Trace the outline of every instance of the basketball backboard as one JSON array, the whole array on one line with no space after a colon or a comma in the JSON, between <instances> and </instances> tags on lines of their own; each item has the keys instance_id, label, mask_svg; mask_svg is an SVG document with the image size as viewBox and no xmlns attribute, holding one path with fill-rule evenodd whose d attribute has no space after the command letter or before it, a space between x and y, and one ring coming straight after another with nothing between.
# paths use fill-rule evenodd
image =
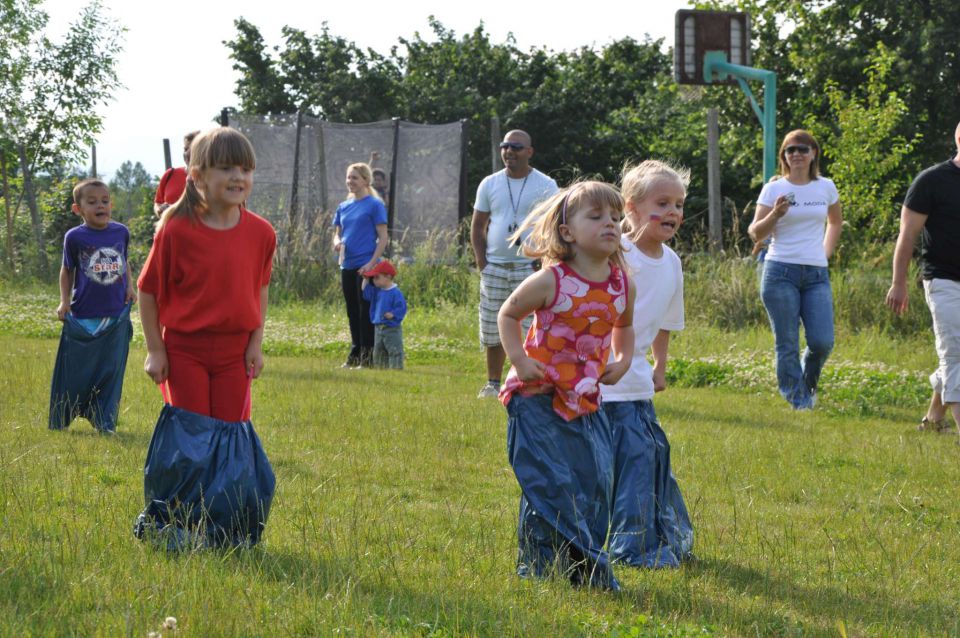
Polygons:
<instances>
[{"instance_id":1,"label":"basketball backboard","mask_svg":"<svg viewBox=\"0 0 960 638\"><path fill-rule=\"evenodd\" d=\"M736 80L728 76L724 79L709 79L704 76L704 56L711 51L718 51L725 54L727 62L742 66L750 66L750 23L748 14L741 12L721 12L697 10L680 10L676 13L675 24L674 73L676 81L680 84L695 84L699 85L725 83L736 84Z\"/></svg>"}]
</instances>

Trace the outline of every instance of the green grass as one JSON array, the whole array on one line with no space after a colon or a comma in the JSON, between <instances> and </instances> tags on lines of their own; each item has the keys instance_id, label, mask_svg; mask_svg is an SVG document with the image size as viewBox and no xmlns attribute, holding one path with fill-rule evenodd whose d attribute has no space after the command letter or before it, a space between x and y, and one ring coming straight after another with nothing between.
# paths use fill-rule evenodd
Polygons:
<instances>
[{"instance_id":1,"label":"green grass","mask_svg":"<svg viewBox=\"0 0 960 638\"><path fill-rule=\"evenodd\" d=\"M769 332L692 329L679 334L672 349L679 363L731 367L733 378L716 387L680 380L657 400L658 411L671 440L674 466L695 526L696 561L676 571L616 570L625 590L619 595L573 590L562 581L522 582L513 576L518 489L505 454L505 413L496 402L473 399L483 377L472 309L460 307L412 313L407 328L410 365L404 372L341 371L343 311L302 304L273 309L267 334L268 368L254 386L254 422L277 473L278 487L264 542L252 551L165 554L135 540L130 530L142 503L142 465L161 399L140 368L144 353L138 336L131 353L118 436L103 439L80 419L66 433L46 430L46 410L57 332L51 294L5 294L0 301L0 603L0 635L146 636L170 616L177 616L180 636L459 635L575 636L955 635L960 632L960 544L956 487L960 478L955 437L922 435L912 428L923 408L892 393L902 381L881 379L888 367L899 365L915 378L932 365L932 345L921 341L892 342L862 334L838 337L835 371L860 370L879 386L876 412L865 414L846 397L812 413L794 413L774 394L772 369L740 372L735 361L762 361L772 347ZM757 373L760 384L740 386L737 376Z\"/></svg>"}]
</instances>

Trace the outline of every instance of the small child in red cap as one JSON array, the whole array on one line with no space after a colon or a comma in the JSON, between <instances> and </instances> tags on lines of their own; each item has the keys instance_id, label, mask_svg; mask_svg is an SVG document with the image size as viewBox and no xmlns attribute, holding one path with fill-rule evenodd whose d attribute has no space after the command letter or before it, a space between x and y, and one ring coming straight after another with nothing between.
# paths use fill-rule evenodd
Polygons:
<instances>
[{"instance_id":1,"label":"small child in red cap","mask_svg":"<svg viewBox=\"0 0 960 638\"><path fill-rule=\"evenodd\" d=\"M380 368L403 369L404 354L401 322L408 311L404 296L393 280L397 273L395 268L388 260L382 260L369 270L363 273L362 293L364 299L370 303L370 318L375 328L373 355L373 365Z\"/></svg>"}]
</instances>

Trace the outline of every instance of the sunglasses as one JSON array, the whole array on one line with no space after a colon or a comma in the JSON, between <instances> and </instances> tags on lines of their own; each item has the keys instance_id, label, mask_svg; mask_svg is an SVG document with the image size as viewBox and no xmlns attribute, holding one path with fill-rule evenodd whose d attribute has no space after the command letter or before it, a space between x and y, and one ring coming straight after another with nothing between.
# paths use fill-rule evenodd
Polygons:
<instances>
[{"instance_id":1,"label":"sunglasses","mask_svg":"<svg viewBox=\"0 0 960 638\"><path fill-rule=\"evenodd\" d=\"M803 154L805 155L811 151L811 147L807 145L790 145L785 148L785 154L789 155L795 153Z\"/></svg>"},{"instance_id":2,"label":"sunglasses","mask_svg":"<svg viewBox=\"0 0 960 638\"><path fill-rule=\"evenodd\" d=\"M524 144L513 142L502 142L498 145L500 149L510 149L515 151L519 151L528 148Z\"/></svg>"}]
</instances>

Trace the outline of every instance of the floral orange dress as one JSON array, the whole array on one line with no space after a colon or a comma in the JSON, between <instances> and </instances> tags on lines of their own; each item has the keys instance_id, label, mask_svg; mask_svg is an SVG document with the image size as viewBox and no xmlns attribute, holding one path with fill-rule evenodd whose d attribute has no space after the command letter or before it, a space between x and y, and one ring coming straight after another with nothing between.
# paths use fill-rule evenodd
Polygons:
<instances>
[{"instance_id":1,"label":"floral orange dress","mask_svg":"<svg viewBox=\"0 0 960 638\"><path fill-rule=\"evenodd\" d=\"M506 406L515 392L527 396L535 394L553 393L553 410L567 422L599 409L599 379L604 373L612 339L612 329L627 306L627 278L620 268L611 263L609 277L604 281L590 281L577 274L568 264L562 262L549 267L556 279L556 293L552 303L536 312L524 344L524 350L528 356L545 364L545 380L521 381L512 365L500 394L500 400Z\"/></svg>"}]
</instances>

